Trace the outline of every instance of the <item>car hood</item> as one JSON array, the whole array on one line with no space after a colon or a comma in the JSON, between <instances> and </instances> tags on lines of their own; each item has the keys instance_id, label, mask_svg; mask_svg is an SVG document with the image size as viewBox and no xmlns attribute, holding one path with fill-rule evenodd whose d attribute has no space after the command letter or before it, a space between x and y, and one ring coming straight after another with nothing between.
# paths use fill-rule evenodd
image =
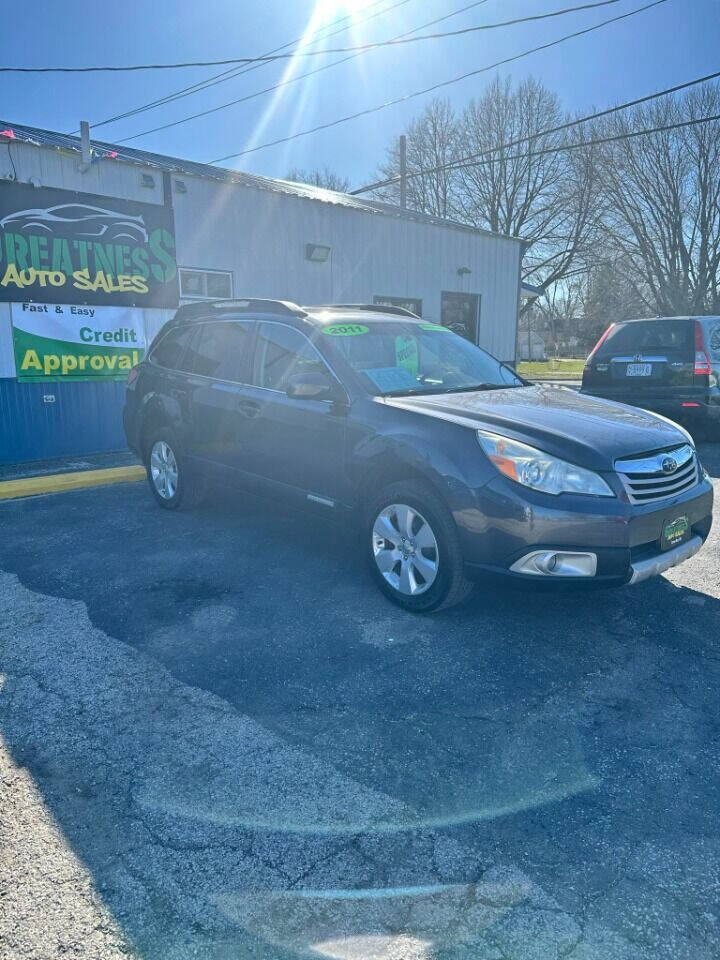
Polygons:
<instances>
[{"instance_id":1,"label":"car hood","mask_svg":"<svg viewBox=\"0 0 720 960\"><path fill-rule=\"evenodd\" d=\"M632 454L640 454L687 442L689 436L677 426L657 415L638 408L581 394L571 389L552 385L536 385L526 387L462 393L383 398L382 402L397 408L442 419L470 427L487 429L528 443L556 456L595 470L613 470L614 460Z\"/></svg>"}]
</instances>

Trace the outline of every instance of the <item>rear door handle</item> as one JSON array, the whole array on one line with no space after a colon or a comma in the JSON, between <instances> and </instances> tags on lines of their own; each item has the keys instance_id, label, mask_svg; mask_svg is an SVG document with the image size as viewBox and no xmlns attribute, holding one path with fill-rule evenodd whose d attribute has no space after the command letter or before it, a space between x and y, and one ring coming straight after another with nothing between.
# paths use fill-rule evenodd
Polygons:
<instances>
[{"instance_id":1,"label":"rear door handle","mask_svg":"<svg viewBox=\"0 0 720 960\"><path fill-rule=\"evenodd\" d=\"M241 414L249 418L256 418L260 413L260 405L257 401L242 398L237 401L237 408Z\"/></svg>"}]
</instances>

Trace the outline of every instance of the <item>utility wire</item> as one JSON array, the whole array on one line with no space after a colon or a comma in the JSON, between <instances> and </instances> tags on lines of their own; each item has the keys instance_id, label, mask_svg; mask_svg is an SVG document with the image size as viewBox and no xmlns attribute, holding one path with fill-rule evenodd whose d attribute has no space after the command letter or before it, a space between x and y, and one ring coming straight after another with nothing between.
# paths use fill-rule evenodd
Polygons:
<instances>
[{"instance_id":1,"label":"utility wire","mask_svg":"<svg viewBox=\"0 0 720 960\"><path fill-rule=\"evenodd\" d=\"M346 53L370 50L372 49L464 35L525 23L553 18L576 12L608 6L620 2L620 0L596 0L596 1L547 13L534 15L493 23L464 28L454 31L433 33L409 38L384 41L347 47L327 48L251 57L222 59L218 60L112 66L108 65L79 67L16 67L0 66L0 73L64 73L126 72L180 69L200 67L247 64L338 53Z\"/></svg>"},{"instance_id":2,"label":"utility wire","mask_svg":"<svg viewBox=\"0 0 720 960\"><path fill-rule=\"evenodd\" d=\"M380 111L416 98L492 70L498 67L518 60L537 52L551 48L566 41L592 32L606 26L623 20L667 2L667 0L651 0L653 1L626 13L564 36L488 65L453 78L352 114L330 121L291 135L209 161L211 163L219 163L253 153L265 148L282 144Z\"/></svg>"},{"instance_id":3,"label":"utility wire","mask_svg":"<svg viewBox=\"0 0 720 960\"><path fill-rule=\"evenodd\" d=\"M95 129L128 117L134 116L225 82L266 65L267 60L239 68L234 66L227 70L152 101L103 120L90 122ZM352 14L343 16L312 33L307 37L303 36L287 42L269 51L267 55L271 55L324 34L324 39L343 33L352 26L359 26L402 6L414 0L398 0L382 10L375 12L360 20L354 19ZM330 33L324 33L330 28L351 19L353 23L342 27ZM367 11L386 1L376 0L366 8Z\"/></svg>"},{"instance_id":4,"label":"utility wire","mask_svg":"<svg viewBox=\"0 0 720 960\"><path fill-rule=\"evenodd\" d=\"M576 150L599 145L627 140L639 137L703 124L720 120L720 113L710 116L692 119L635 131L629 131L621 134L561 145L523 154L514 155L504 158L508 160L516 160L529 159L546 155ZM490 160L480 160L467 164L467 166L477 166L490 164Z\"/></svg>"},{"instance_id":5,"label":"utility wire","mask_svg":"<svg viewBox=\"0 0 720 960\"><path fill-rule=\"evenodd\" d=\"M363 52L358 52L300 75L278 83L266 88L186 117L155 127L117 141L121 144L198 119L250 100L284 87L351 60L363 55ZM423 24L398 36L403 37L461 14L472 8L482 5L489 0L474 0L476 1L437 19Z\"/></svg>"},{"instance_id":6,"label":"utility wire","mask_svg":"<svg viewBox=\"0 0 720 960\"><path fill-rule=\"evenodd\" d=\"M564 123L480 152L462 157L444 164L407 173L406 180L442 172L452 169L475 165L472 161L482 158L490 157L506 150L583 124L603 117L691 87L720 77L720 70L699 78L581 117ZM401 176L395 176L351 191L349 195L359 195L400 182Z\"/></svg>"}]
</instances>

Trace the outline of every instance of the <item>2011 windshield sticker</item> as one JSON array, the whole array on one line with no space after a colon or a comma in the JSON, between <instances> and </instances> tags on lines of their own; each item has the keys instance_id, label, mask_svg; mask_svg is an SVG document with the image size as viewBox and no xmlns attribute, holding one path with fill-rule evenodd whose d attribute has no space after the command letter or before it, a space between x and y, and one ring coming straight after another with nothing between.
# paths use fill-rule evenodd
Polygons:
<instances>
[{"instance_id":1,"label":"2011 windshield sticker","mask_svg":"<svg viewBox=\"0 0 720 960\"><path fill-rule=\"evenodd\" d=\"M323 328L323 333L327 335L336 336L355 336L365 334L369 332L369 327L359 324L333 324Z\"/></svg>"}]
</instances>

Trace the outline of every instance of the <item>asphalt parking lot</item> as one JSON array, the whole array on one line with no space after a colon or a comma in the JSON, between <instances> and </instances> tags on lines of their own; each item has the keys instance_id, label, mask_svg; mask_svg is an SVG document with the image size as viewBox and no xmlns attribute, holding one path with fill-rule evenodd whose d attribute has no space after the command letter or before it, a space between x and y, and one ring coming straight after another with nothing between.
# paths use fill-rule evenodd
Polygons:
<instances>
[{"instance_id":1,"label":"asphalt parking lot","mask_svg":"<svg viewBox=\"0 0 720 960\"><path fill-rule=\"evenodd\" d=\"M681 568L629 590L556 594L492 585L462 607L424 619L403 613L375 591L345 531L312 517L224 493L191 513L160 511L143 483L7 502L0 509L0 959L141 957L147 960L287 960L304 957L350 960L716 960L720 953L720 524L703 551ZM710 475L720 479L720 446L707 444L700 451Z\"/></svg>"}]
</instances>

